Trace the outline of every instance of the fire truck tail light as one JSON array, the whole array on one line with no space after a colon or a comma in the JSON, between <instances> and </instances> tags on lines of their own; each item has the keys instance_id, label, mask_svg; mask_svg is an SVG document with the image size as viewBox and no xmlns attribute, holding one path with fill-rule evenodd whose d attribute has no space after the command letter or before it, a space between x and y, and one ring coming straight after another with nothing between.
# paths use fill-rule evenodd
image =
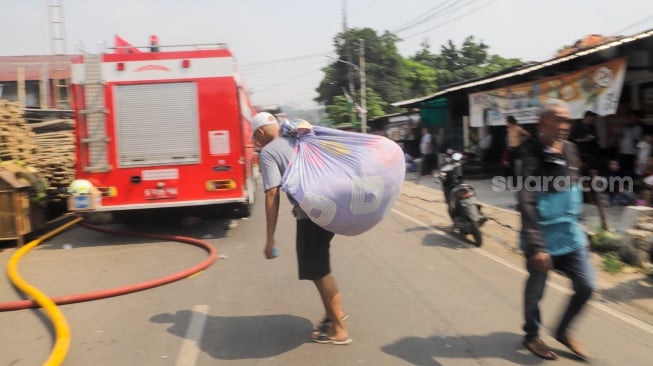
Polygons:
<instances>
[{"instance_id":1,"label":"fire truck tail light","mask_svg":"<svg viewBox=\"0 0 653 366\"><path fill-rule=\"evenodd\" d=\"M119 71L124 71L125 67L125 64L122 62L120 62L116 64L116 69Z\"/></svg>"},{"instance_id":2,"label":"fire truck tail light","mask_svg":"<svg viewBox=\"0 0 653 366\"><path fill-rule=\"evenodd\" d=\"M110 187L97 187L98 189L101 193L103 197L115 197L118 195L117 191L117 187L113 186L108 186Z\"/></svg>"},{"instance_id":3,"label":"fire truck tail light","mask_svg":"<svg viewBox=\"0 0 653 366\"><path fill-rule=\"evenodd\" d=\"M182 67L185 68L189 68L190 66L190 60L186 59L182 60Z\"/></svg>"},{"instance_id":4,"label":"fire truck tail light","mask_svg":"<svg viewBox=\"0 0 653 366\"><path fill-rule=\"evenodd\" d=\"M205 186L208 191L225 190L231 190L236 188L236 183L235 181L230 179L225 179L227 180L215 180L207 181Z\"/></svg>"}]
</instances>

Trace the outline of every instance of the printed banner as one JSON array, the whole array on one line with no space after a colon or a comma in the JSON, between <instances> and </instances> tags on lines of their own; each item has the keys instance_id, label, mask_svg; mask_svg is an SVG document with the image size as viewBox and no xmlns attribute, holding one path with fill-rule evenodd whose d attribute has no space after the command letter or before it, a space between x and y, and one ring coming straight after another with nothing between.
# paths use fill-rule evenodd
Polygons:
<instances>
[{"instance_id":1,"label":"printed banner","mask_svg":"<svg viewBox=\"0 0 653 366\"><path fill-rule=\"evenodd\" d=\"M555 98L563 100L569 104L571 114L573 119L580 119L588 109L600 115L608 115L616 113L626 70L626 58L620 58L581 70L553 77L484 92L469 94L470 116L470 126L475 127L505 125L505 118L510 115L514 116L520 124L533 123L537 122L540 106L548 98Z\"/></svg>"}]
</instances>

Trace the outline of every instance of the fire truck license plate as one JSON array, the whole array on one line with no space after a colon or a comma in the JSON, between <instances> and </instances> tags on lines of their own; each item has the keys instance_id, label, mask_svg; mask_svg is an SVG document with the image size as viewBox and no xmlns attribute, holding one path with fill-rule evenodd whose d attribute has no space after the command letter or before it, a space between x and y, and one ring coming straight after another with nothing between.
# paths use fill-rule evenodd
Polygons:
<instances>
[{"instance_id":1,"label":"fire truck license plate","mask_svg":"<svg viewBox=\"0 0 653 366\"><path fill-rule=\"evenodd\" d=\"M145 195L145 199L151 200L160 199L168 199L177 197L177 188L154 188L150 189L145 189L144 193Z\"/></svg>"}]
</instances>

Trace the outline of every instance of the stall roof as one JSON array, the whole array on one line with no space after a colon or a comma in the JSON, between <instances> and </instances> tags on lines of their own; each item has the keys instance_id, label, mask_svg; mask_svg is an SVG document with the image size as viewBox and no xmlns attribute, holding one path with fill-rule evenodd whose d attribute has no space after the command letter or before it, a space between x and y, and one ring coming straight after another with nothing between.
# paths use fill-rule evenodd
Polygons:
<instances>
[{"instance_id":1,"label":"stall roof","mask_svg":"<svg viewBox=\"0 0 653 366\"><path fill-rule=\"evenodd\" d=\"M391 105L398 107L408 107L415 106L420 103L438 97L440 97L452 92L481 86L502 80L524 75L577 59L581 57L600 52L612 48L624 45L653 36L653 29L632 36L624 37L603 44L598 46L583 50L564 56L533 64L531 63L517 69L509 69L496 74L477 79L469 80L456 84L450 85L439 91L427 96L393 103Z\"/></svg>"}]
</instances>

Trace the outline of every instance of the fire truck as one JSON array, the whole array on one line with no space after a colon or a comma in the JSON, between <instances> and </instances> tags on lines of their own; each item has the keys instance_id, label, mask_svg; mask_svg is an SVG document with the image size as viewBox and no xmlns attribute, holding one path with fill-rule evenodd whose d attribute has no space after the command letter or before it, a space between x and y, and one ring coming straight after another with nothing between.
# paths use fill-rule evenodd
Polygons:
<instances>
[{"instance_id":1,"label":"fire truck","mask_svg":"<svg viewBox=\"0 0 653 366\"><path fill-rule=\"evenodd\" d=\"M246 217L254 201L255 183L250 119L255 112L232 53L225 44L159 46L157 37L152 36L148 47L135 47L116 35L116 45L112 52L78 55L73 62L71 78L76 142L76 179L69 188L68 210L73 211L111 211L115 213L140 213L142 209L187 208L194 210L221 205L233 205Z\"/></svg>"}]
</instances>

